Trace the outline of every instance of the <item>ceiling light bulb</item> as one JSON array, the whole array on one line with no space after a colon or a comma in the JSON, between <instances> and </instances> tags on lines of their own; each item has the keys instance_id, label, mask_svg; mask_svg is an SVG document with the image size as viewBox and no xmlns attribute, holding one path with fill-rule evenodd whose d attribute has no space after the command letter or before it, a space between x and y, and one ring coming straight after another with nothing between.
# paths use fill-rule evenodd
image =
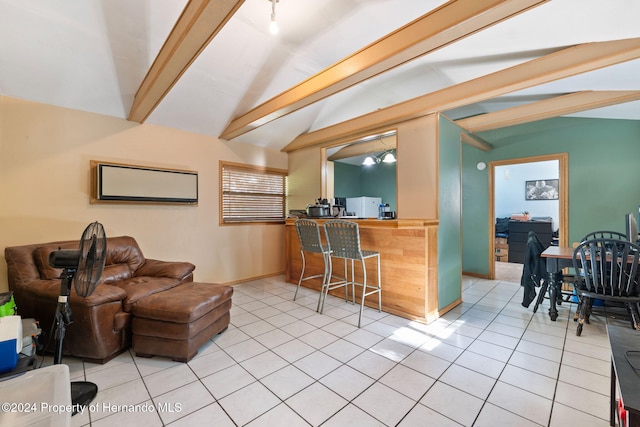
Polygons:
<instances>
[{"instance_id":1,"label":"ceiling light bulb","mask_svg":"<svg viewBox=\"0 0 640 427\"><path fill-rule=\"evenodd\" d=\"M374 159L370 156L367 156L364 160L362 164L365 165L369 166L370 165L374 165L375 163Z\"/></svg>"},{"instance_id":2,"label":"ceiling light bulb","mask_svg":"<svg viewBox=\"0 0 640 427\"><path fill-rule=\"evenodd\" d=\"M383 161L385 163L395 163L396 161L396 159L393 153L388 153L384 156Z\"/></svg>"},{"instance_id":3,"label":"ceiling light bulb","mask_svg":"<svg viewBox=\"0 0 640 427\"><path fill-rule=\"evenodd\" d=\"M272 19L269 26L269 30L272 35L274 35L278 34L279 30L279 27L275 19Z\"/></svg>"},{"instance_id":4,"label":"ceiling light bulb","mask_svg":"<svg viewBox=\"0 0 640 427\"><path fill-rule=\"evenodd\" d=\"M276 35L279 31L279 27L276 21L275 6L275 5L278 0L270 0L272 5L271 19L269 27L269 30L272 35Z\"/></svg>"}]
</instances>

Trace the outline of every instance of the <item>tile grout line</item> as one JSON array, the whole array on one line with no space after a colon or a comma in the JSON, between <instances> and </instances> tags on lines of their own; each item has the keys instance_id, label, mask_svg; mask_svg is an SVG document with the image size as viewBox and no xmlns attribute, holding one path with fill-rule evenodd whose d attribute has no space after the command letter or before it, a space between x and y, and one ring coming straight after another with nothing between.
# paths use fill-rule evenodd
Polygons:
<instances>
[{"instance_id":1,"label":"tile grout line","mask_svg":"<svg viewBox=\"0 0 640 427\"><path fill-rule=\"evenodd\" d=\"M513 349L509 357L505 362L503 367L500 373L495 380L495 382L488 394L476 416L473 423L474 425L481 413L483 408L488 402L489 397L495 388L495 387L500 380L500 378L510 361L516 351L517 344ZM524 335L526 334L527 330L532 323L535 315L534 313L529 319L525 328L522 334L518 340L518 344L523 341L529 341L523 339ZM561 366L561 362L559 362L558 372L558 376L556 379L556 383L554 387L554 398L551 399L552 405L550 412L549 419L549 423L551 418L553 408L553 404L555 403L555 391L557 387L557 383L559 380L559 374ZM501 409L528 420L528 421L539 424L533 420L526 418L522 417L522 415L515 413L510 410L497 405ZM494 317L489 325L482 330L485 331L505 309L506 304ZM486 297L486 293L485 296L472 305L467 311L468 311L481 301ZM519 292L515 291L513 296L509 300L509 304L518 293ZM563 352L561 356L561 361L564 354L564 341L563 343ZM497 287L497 283L487 294ZM546 397L533 393L543 398ZM469 350L473 353L478 354L471 350ZM538 374L534 371L528 371L531 372ZM514 387L522 389L520 387L514 386ZM474 342L479 339L475 338ZM566 328L565 330L565 338L566 336ZM489 357L484 355L482 356ZM527 390L521 389L527 391Z\"/></svg>"},{"instance_id":2,"label":"tile grout line","mask_svg":"<svg viewBox=\"0 0 640 427\"><path fill-rule=\"evenodd\" d=\"M361 346L345 339L348 334L342 335L335 333L330 330L325 330L324 328L332 324L340 322L347 322L343 319L353 316L353 313L340 317L327 316L332 318L331 322L322 326L317 326L305 321L306 318L297 318L292 322L282 326L276 326L268 321L269 318L279 315L280 314L273 314L264 318L258 315L256 320L243 325L242 327L261 321L269 323L274 329L255 336L247 334L247 338L240 341L236 344L247 341L250 339L262 344L255 338L272 331L280 331L286 334L291 335L284 331L281 327L297 322L303 322L308 324L313 327L315 332L319 330L331 335L336 338L332 343L325 345L320 348L313 346L315 352L319 352L326 356L336 360L340 363L336 368L325 374L321 377L317 379L313 377L313 382L287 398L288 399L315 384L326 387L320 380L334 372L341 367L345 366L349 367L348 363L352 360L368 351L372 351L374 354L378 354L371 350L376 344L371 345L367 348L360 347ZM443 360L447 361L448 365L444 372L434 379L434 381L420 397L416 399L408 396L392 387L387 386L379 380L392 370L403 363L400 363L411 355L420 350L421 346L413 347L412 345L412 350L398 361L378 355L394 362L392 366L381 375L375 378L371 377L367 374L358 370L357 368L351 368L373 380L372 384L363 389L359 394L350 399L346 399L329 388L334 393L335 393L347 402L346 404L338 409L325 420L320 423L325 424L331 420L336 414L340 413L343 409L352 404L370 416L377 420L377 418L365 410L352 402L372 387L377 384L387 387L414 402L410 409L400 418L396 425L400 423L420 404L420 400L430 391L437 382L443 382L439 380L449 368L467 351L485 357L491 357L484 354L477 353L469 349L469 346L476 342L488 342L477 338L483 333L488 331L514 338L517 338L500 332L489 331L488 328L495 323L503 323L501 322L496 322L497 317L507 310L518 292L517 289L511 298L507 300L499 311L495 313L487 312L493 314L493 316L489 322L483 327L479 328L482 332L474 337L466 337L471 339L471 343L464 348L458 347L462 350L458 356L451 360L426 352L425 353ZM234 362L235 365L238 365L251 376L255 380L252 383L258 382L272 394L276 396L280 402L273 407L258 415L253 419L246 422L249 423L254 421L275 408L281 403L284 403L286 407L299 416L307 423L310 422L297 412L282 399L269 389L261 380L266 377L287 367L291 366L297 369L299 369L294 365L295 361L291 362L285 358L286 365L275 371L264 376L260 379L241 365L242 362L239 362L216 343L211 340L214 345ZM357 346L362 349L358 354L352 357L347 361L338 360L323 350L333 343L341 340ZM506 361L489 392L486 399L485 398L473 422L477 422L479 416L488 401L488 397L494 389L500 377L514 354L519 343L523 341L529 341L522 339L528 329L534 322L534 318L532 315L527 322L526 326L518 339L518 344L511 351L511 353ZM448 323L445 329L451 328L455 321L466 314L469 310L482 304L481 301L487 297L492 298L488 295L499 287L500 281L496 281L491 288L485 291L481 298L480 298L465 310L460 313L456 319L452 320L446 319ZM556 383L554 389L554 396L552 400L552 409L550 413L549 423L551 419L559 378L561 368L567 341L568 329L569 322L564 330L564 338L561 357L557 374L555 379ZM380 337L377 343L390 339L401 345L407 345L402 342L393 340L390 337L394 334L381 335L377 332L366 331ZM239 425L222 406L209 389L207 389L208 392L212 397L217 405L222 409L225 414L234 424ZM269 352L280 358L283 358L275 352L273 348L263 345L267 349L242 361L249 360L262 354ZM140 377L143 381L145 388L151 397L150 392L138 365L136 364L136 369ZM292 335L290 339L278 345L282 345L297 340L306 344L304 341L300 340L300 336L294 336ZM196 377L199 382L206 388L203 382L204 377L200 378L193 368L189 364L189 368ZM284 291L277 294L270 292L273 288L268 291L260 290L258 286L254 288L259 292L267 292L274 296L279 296L284 294ZM369 318L370 322L367 324L373 324L377 322L385 323L383 318ZM205 406L175 420L172 420L171 423L175 422L185 417L203 409L211 405L205 405ZM427 333L430 337L428 341L437 338L437 334L433 333ZM257 301L259 300L249 294L246 294L247 297ZM387 324L397 329L402 327L397 325ZM83 370L84 376L86 379L86 369L83 363ZM234 329L244 333L240 328L234 325ZM229 395L237 392L248 386L245 386L229 394ZM277 286L273 289L284 289L284 286ZM304 305L299 306L309 308L312 304L308 304ZM450 418L430 408L430 409L449 419ZM414 369L403 364L402 366L415 371ZM465 393L468 393L463 390L453 387L454 388ZM129 353L132 358L135 364L135 358ZM248 304L252 302L249 301L242 304ZM285 314L287 312L276 309ZM508 412L513 413L513 412L500 408ZM274 307L270 303L268 307ZM307 356L304 356L296 360L299 360ZM161 418L161 424L165 425ZM472 285L464 289L469 289ZM248 313L252 313L245 310L244 311ZM236 306L241 309L240 305ZM517 318L515 315L511 317ZM335 308L340 308L337 305ZM427 375L427 377L434 378ZM480 372L479 374L485 375ZM153 401L152 397L149 398ZM509 314L503 314L507 316ZM529 371L535 373L535 371Z\"/></svg>"}]
</instances>

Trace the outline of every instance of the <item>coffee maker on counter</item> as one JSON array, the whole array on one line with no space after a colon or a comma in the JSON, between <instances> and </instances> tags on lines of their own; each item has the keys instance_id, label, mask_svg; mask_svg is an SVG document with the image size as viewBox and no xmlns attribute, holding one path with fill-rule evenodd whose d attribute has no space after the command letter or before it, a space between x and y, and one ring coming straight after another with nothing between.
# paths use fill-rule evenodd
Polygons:
<instances>
[{"instance_id":1,"label":"coffee maker on counter","mask_svg":"<svg viewBox=\"0 0 640 427\"><path fill-rule=\"evenodd\" d=\"M338 218L342 217L346 215L346 198L341 197L337 197L332 199L333 202L332 207L332 216Z\"/></svg>"},{"instance_id":2,"label":"coffee maker on counter","mask_svg":"<svg viewBox=\"0 0 640 427\"><path fill-rule=\"evenodd\" d=\"M333 217L340 218L346 214L346 198L335 198L331 199L332 203L331 203L325 198L317 198L315 205L307 205L307 216L313 218L324 218Z\"/></svg>"},{"instance_id":3,"label":"coffee maker on counter","mask_svg":"<svg viewBox=\"0 0 640 427\"><path fill-rule=\"evenodd\" d=\"M315 205L307 205L307 216L313 218L320 218L333 216L331 214L331 207L326 199L318 198Z\"/></svg>"}]
</instances>

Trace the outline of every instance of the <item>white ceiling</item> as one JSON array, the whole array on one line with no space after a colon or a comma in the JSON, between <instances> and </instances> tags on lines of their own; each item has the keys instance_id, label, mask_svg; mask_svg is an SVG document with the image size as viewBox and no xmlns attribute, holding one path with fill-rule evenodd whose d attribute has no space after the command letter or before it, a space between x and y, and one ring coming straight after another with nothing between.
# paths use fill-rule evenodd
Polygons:
<instances>
[{"instance_id":1,"label":"white ceiling","mask_svg":"<svg viewBox=\"0 0 640 427\"><path fill-rule=\"evenodd\" d=\"M246 0L153 112L147 122L218 137L232 119L447 1L439 0L279 0L275 9L281 32L276 37L267 32L272 4L267 0ZM187 0L0 0L0 94L7 96L124 118L127 117L137 90L185 5ZM640 37L640 0L553 0L535 8L263 126L233 140L280 149L302 133L322 128L375 110L515 65L573 44ZM570 92L588 90L640 90L640 60L635 60L538 86L448 112L453 119L501 109ZM640 100L584 112L574 116L640 120Z\"/></svg>"}]
</instances>

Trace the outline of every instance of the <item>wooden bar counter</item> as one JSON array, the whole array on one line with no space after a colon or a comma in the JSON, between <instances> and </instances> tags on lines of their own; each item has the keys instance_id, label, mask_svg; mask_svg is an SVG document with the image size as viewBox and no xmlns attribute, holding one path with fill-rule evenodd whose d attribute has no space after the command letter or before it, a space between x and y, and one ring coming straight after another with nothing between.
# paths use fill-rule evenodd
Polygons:
<instances>
[{"instance_id":1,"label":"wooden bar counter","mask_svg":"<svg viewBox=\"0 0 640 427\"><path fill-rule=\"evenodd\" d=\"M438 220L407 219L389 220L342 218L359 223L362 250L380 251L381 265L382 307L383 311L407 318L424 322L429 322L438 318L438 283L437 270L438 263L437 244ZM288 218L286 222L286 281L297 284L302 266L299 242L295 225L295 218ZM323 273L322 255L305 253L307 264L305 276ZM368 283L375 283L377 279L374 259L366 260ZM320 291L321 279L313 279L303 282L302 286ZM343 274L343 259L333 259L334 273ZM366 306L377 307L377 299L375 295L366 299ZM320 224L322 240L325 240L323 225L328 219L312 218ZM356 262L356 280L362 282L362 277L360 265ZM342 288L331 292L337 296L344 296ZM356 287L357 301L359 301L360 287Z\"/></svg>"}]
</instances>

